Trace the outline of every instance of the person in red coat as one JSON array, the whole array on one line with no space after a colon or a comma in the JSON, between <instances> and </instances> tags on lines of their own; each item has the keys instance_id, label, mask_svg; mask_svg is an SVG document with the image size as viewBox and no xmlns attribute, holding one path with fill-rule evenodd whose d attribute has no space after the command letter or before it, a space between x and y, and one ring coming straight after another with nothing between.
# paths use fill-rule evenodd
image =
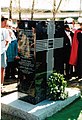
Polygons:
<instances>
[{"instance_id":1,"label":"person in red coat","mask_svg":"<svg viewBox=\"0 0 82 120\"><path fill-rule=\"evenodd\" d=\"M74 34L72 47L71 52L69 63L70 64L76 66L76 67L78 78L82 78L82 23L80 23L80 28L76 30Z\"/></svg>"}]
</instances>

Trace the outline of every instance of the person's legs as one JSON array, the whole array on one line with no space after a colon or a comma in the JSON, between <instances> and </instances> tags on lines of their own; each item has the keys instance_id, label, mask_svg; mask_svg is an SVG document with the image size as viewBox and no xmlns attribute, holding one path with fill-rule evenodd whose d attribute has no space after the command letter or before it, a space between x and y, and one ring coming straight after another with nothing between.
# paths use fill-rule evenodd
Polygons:
<instances>
[{"instance_id":1,"label":"person's legs","mask_svg":"<svg viewBox=\"0 0 82 120\"><path fill-rule=\"evenodd\" d=\"M6 60L6 52L2 54L1 55L1 86L2 86L4 82L5 70L6 65L7 67Z\"/></svg>"},{"instance_id":2,"label":"person's legs","mask_svg":"<svg viewBox=\"0 0 82 120\"><path fill-rule=\"evenodd\" d=\"M70 64L66 63L66 76L69 77L69 65Z\"/></svg>"},{"instance_id":3,"label":"person's legs","mask_svg":"<svg viewBox=\"0 0 82 120\"><path fill-rule=\"evenodd\" d=\"M10 71L11 73L11 69L10 62L7 62L7 66L5 70L5 79L9 79L11 75Z\"/></svg>"},{"instance_id":4,"label":"person's legs","mask_svg":"<svg viewBox=\"0 0 82 120\"><path fill-rule=\"evenodd\" d=\"M5 72L5 68L1 68L1 84L5 83L4 82L4 78Z\"/></svg>"},{"instance_id":5,"label":"person's legs","mask_svg":"<svg viewBox=\"0 0 82 120\"><path fill-rule=\"evenodd\" d=\"M66 78L69 79L72 77L73 67L74 66L72 66L68 63L66 63Z\"/></svg>"},{"instance_id":6,"label":"person's legs","mask_svg":"<svg viewBox=\"0 0 82 120\"><path fill-rule=\"evenodd\" d=\"M15 70L14 61L13 61L11 62L10 62L11 74L11 78L15 78Z\"/></svg>"}]
</instances>

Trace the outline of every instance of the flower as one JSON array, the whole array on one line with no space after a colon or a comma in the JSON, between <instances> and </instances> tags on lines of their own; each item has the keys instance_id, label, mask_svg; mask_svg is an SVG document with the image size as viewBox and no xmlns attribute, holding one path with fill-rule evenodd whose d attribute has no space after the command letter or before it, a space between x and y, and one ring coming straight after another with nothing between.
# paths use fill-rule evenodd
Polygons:
<instances>
[{"instance_id":1,"label":"flower","mask_svg":"<svg viewBox=\"0 0 82 120\"><path fill-rule=\"evenodd\" d=\"M51 73L51 74L48 80L47 81L47 87L48 85L47 91L47 95L49 99L54 100L58 100L62 99L62 100L68 97L68 93L66 93L65 89L67 85L67 81L66 83L64 76L62 74L55 72Z\"/></svg>"}]
</instances>

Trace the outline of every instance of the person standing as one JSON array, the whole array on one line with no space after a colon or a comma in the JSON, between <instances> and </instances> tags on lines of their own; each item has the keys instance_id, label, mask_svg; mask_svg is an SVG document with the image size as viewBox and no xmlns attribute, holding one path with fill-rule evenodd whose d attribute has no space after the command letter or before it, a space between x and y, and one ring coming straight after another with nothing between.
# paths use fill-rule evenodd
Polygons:
<instances>
[{"instance_id":1,"label":"person standing","mask_svg":"<svg viewBox=\"0 0 82 120\"><path fill-rule=\"evenodd\" d=\"M10 78L15 79L15 59L19 59L18 54L18 44L17 39L12 29L12 20L7 20L7 24L6 28L8 29L10 35L11 41L11 43L10 43L8 48L6 52L7 58L7 65L6 70L5 79L9 79Z\"/></svg>"},{"instance_id":2,"label":"person standing","mask_svg":"<svg viewBox=\"0 0 82 120\"><path fill-rule=\"evenodd\" d=\"M77 72L78 78L82 78L82 21L80 24L80 28L76 30L74 34L73 43L71 51L70 59L69 64L76 66L76 70Z\"/></svg>"},{"instance_id":3,"label":"person standing","mask_svg":"<svg viewBox=\"0 0 82 120\"><path fill-rule=\"evenodd\" d=\"M72 43L73 35L74 35L72 31L70 31L70 29L68 25L65 25L64 28L64 56L65 70L66 77L68 80L71 76L73 70L73 66L70 65L69 62L70 55Z\"/></svg>"},{"instance_id":4,"label":"person standing","mask_svg":"<svg viewBox=\"0 0 82 120\"><path fill-rule=\"evenodd\" d=\"M11 39L10 38L8 30L5 28L6 24L6 18L2 17L1 18L1 91L3 86L4 81L5 71L6 65L7 67L6 58L6 52L9 45Z\"/></svg>"}]
</instances>

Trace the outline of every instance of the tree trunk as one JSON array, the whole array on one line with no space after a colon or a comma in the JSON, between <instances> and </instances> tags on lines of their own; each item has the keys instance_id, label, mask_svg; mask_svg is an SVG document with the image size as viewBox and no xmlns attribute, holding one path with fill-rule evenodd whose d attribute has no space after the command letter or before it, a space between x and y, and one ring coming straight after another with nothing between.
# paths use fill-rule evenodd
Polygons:
<instances>
[{"instance_id":1,"label":"tree trunk","mask_svg":"<svg viewBox=\"0 0 82 120\"><path fill-rule=\"evenodd\" d=\"M53 19L55 22L55 18L56 10L56 0L53 0Z\"/></svg>"},{"instance_id":2,"label":"tree trunk","mask_svg":"<svg viewBox=\"0 0 82 120\"><path fill-rule=\"evenodd\" d=\"M32 5L31 16L31 20L33 20L34 8L34 6L35 0L33 0Z\"/></svg>"},{"instance_id":3,"label":"tree trunk","mask_svg":"<svg viewBox=\"0 0 82 120\"><path fill-rule=\"evenodd\" d=\"M12 0L10 0L10 4L9 11L9 19L12 19Z\"/></svg>"},{"instance_id":4,"label":"tree trunk","mask_svg":"<svg viewBox=\"0 0 82 120\"><path fill-rule=\"evenodd\" d=\"M20 4L20 0L18 1L19 7L19 20L21 20L21 11Z\"/></svg>"}]
</instances>

